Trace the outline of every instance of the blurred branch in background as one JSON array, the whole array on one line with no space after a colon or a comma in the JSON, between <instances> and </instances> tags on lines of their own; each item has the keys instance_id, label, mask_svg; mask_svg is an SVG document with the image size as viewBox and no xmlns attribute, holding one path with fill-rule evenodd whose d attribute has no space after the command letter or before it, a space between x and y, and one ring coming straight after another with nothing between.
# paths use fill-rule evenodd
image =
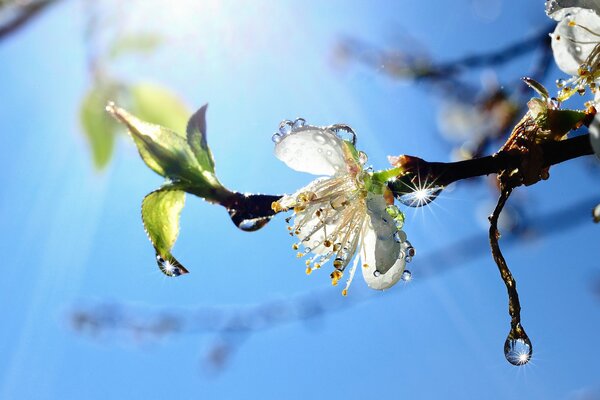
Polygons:
<instances>
[{"instance_id":1,"label":"blurred branch in background","mask_svg":"<svg viewBox=\"0 0 600 400\"><path fill-rule=\"evenodd\" d=\"M60 0L34 0L30 1L24 0L0 0L0 41L4 40L13 33L17 32L21 28L25 26L39 15L51 5L58 2Z\"/></svg>"},{"instance_id":2,"label":"blurred branch in background","mask_svg":"<svg viewBox=\"0 0 600 400\"><path fill-rule=\"evenodd\" d=\"M537 57L533 59L529 74L534 80L543 81L552 59L549 33L554 27L548 26L531 36L493 51L471 55L447 62L438 62L422 51L423 46L410 43L405 48L383 49L356 39L343 39L334 50L334 59L339 65L354 62L395 80L426 84L428 89L433 89L444 94L440 97L443 102L438 117L438 124L440 131L449 142L457 143L455 158L464 159L478 157L486 153L490 145L507 136L511 129L525 109L530 92L527 86L516 83L521 76L516 77L510 82L499 83L495 74L490 69L512 62L521 57L537 52ZM472 74L474 70L485 70L481 87L473 85L474 80Z\"/></svg>"},{"instance_id":3,"label":"blurred branch in background","mask_svg":"<svg viewBox=\"0 0 600 400\"><path fill-rule=\"evenodd\" d=\"M291 298L280 299L249 306L201 306L193 308L169 309L155 309L138 306L104 303L88 306L79 306L69 314L69 322L73 329L80 334L96 338L109 334L131 338L135 341L151 341L182 335L197 335L212 334L216 336L213 344L204 355L204 366L208 372L217 372L226 366L231 357L244 341L254 334L286 324L297 322L316 322L321 318L336 312L348 310L351 306L358 305L379 297L374 291L355 291L351 296L343 297L328 290L311 292ZM506 248L525 241L539 240L559 233L563 234L584 223L591 223L589 212L596 205L598 198L584 198L563 208L521 219L511 216L510 229L504 238ZM422 256L413 265L418 268L418 278L415 282L444 273L450 270L473 261L477 258L488 255L489 249L484 231L459 240ZM498 223L504 224L505 213L511 213L508 207ZM387 295L396 295L401 291L393 291Z\"/></svg>"}]
</instances>

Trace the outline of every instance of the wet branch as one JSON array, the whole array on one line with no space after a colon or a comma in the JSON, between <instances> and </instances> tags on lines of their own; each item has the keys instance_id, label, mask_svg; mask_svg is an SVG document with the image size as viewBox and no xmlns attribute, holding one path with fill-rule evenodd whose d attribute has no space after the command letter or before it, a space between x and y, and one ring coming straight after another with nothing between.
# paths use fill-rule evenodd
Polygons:
<instances>
[{"instance_id":1,"label":"wet branch","mask_svg":"<svg viewBox=\"0 0 600 400\"><path fill-rule=\"evenodd\" d=\"M494 155L456 162L445 163L441 162L429 162L416 157L406 156L403 165L407 171L413 172L426 182L434 182L438 185L445 186L457 181L518 168L522 161L522 153L515 151L500 151ZM556 142L547 142L540 145L543 155L543 166L547 167L580 157L593 154L593 150L590 143L589 135L587 134Z\"/></svg>"}]
</instances>

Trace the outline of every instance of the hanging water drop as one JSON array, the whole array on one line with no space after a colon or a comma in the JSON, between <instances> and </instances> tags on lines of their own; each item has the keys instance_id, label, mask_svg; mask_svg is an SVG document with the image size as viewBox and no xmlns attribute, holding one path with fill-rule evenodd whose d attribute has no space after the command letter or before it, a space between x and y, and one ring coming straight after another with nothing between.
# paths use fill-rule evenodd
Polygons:
<instances>
[{"instance_id":1,"label":"hanging water drop","mask_svg":"<svg viewBox=\"0 0 600 400\"><path fill-rule=\"evenodd\" d=\"M556 83L557 88L561 89L562 88L566 85L566 81L563 79L558 79L557 78Z\"/></svg>"},{"instance_id":2,"label":"hanging water drop","mask_svg":"<svg viewBox=\"0 0 600 400\"><path fill-rule=\"evenodd\" d=\"M177 277L189 273L176 259L172 257L165 259L159 254L156 255L157 264L160 270L166 275L170 277Z\"/></svg>"},{"instance_id":3,"label":"hanging water drop","mask_svg":"<svg viewBox=\"0 0 600 400\"><path fill-rule=\"evenodd\" d=\"M277 133L274 133L271 138L273 142L277 144L277 143L281 142L282 138L281 134Z\"/></svg>"},{"instance_id":4,"label":"hanging water drop","mask_svg":"<svg viewBox=\"0 0 600 400\"><path fill-rule=\"evenodd\" d=\"M401 276L401 280L405 282L407 282L411 280L412 278L412 273L408 270L404 270Z\"/></svg>"},{"instance_id":5,"label":"hanging water drop","mask_svg":"<svg viewBox=\"0 0 600 400\"><path fill-rule=\"evenodd\" d=\"M504 350L505 356L508 362L516 366L520 366L528 363L532 356L532 347L531 343L529 339L526 335L522 337L514 338L512 334L509 334L504 346Z\"/></svg>"},{"instance_id":6,"label":"hanging water drop","mask_svg":"<svg viewBox=\"0 0 600 400\"><path fill-rule=\"evenodd\" d=\"M440 186L435 187L425 188L416 190L409 193L403 194L398 197L398 200L403 204L410 207L420 207L428 204L435 200L444 188Z\"/></svg>"},{"instance_id":7,"label":"hanging water drop","mask_svg":"<svg viewBox=\"0 0 600 400\"><path fill-rule=\"evenodd\" d=\"M375 270L373 274L375 277L379 277L381 274L381 272L377 270Z\"/></svg>"},{"instance_id":8,"label":"hanging water drop","mask_svg":"<svg viewBox=\"0 0 600 400\"><path fill-rule=\"evenodd\" d=\"M407 255L405 258L405 262L408 263L412 262L412 257Z\"/></svg>"}]
</instances>

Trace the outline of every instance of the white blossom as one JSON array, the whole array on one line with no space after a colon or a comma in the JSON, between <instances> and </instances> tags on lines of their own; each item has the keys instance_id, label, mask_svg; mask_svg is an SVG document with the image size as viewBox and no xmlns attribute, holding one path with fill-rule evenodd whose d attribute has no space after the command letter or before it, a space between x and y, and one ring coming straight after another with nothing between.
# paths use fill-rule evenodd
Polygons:
<instances>
[{"instance_id":1,"label":"white blossom","mask_svg":"<svg viewBox=\"0 0 600 400\"><path fill-rule=\"evenodd\" d=\"M369 287L381 290L389 288L401 279L407 259L415 253L401 228L405 217L393 203L393 197L388 188L372 179L372 173L364 168L367 158L365 153L357 151L352 142L341 138L336 133L336 127L319 127L303 125L274 136L276 156L294 170L321 176L291 195L285 196L272 206L275 212L293 210L294 215L287 218L289 233L300 241L292 246L298 253L299 258L306 257L307 275L331 261L334 269L331 274L332 284L336 286L350 264L346 286L342 292L345 296L359 264L364 278Z\"/></svg>"},{"instance_id":2,"label":"white blossom","mask_svg":"<svg viewBox=\"0 0 600 400\"><path fill-rule=\"evenodd\" d=\"M596 1L576 0L552 0L546 2L546 9L549 16L558 21L557 27L551 35L553 55L558 67L564 72L573 77L565 81L559 80L558 84L562 89L559 95L560 100L566 99L576 92L585 93L587 87L596 92L597 82L600 77L600 2Z\"/></svg>"}]
</instances>

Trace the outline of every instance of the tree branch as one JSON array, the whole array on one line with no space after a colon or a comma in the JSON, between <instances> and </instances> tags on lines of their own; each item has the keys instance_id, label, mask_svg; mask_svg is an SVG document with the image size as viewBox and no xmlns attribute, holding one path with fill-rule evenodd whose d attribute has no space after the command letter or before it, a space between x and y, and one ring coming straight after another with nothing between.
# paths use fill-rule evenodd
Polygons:
<instances>
[{"instance_id":1,"label":"tree branch","mask_svg":"<svg viewBox=\"0 0 600 400\"><path fill-rule=\"evenodd\" d=\"M0 41L4 39L8 36L27 24L27 23L31 21L45 9L52 4L57 2L59 0L40 0L30 2L18 7L18 10L15 17L0 25Z\"/></svg>"},{"instance_id":2,"label":"tree branch","mask_svg":"<svg viewBox=\"0 0 600 400\"><path fill-rule=\"evenodd\" d=\"M427 182L435 182L436 185L445 186L457 181L517 168L521 165L522 156L519 152L501 151L494 155L462 161L446 163L440 162L428 162L419 158L410 156L404 156L403 166L409 171L413 172L423 180ZM593 150L590 143L589 134L585 134L561 141L541 143L540 147L543 155L543 166L547 167L580 157L593 154Z\"/></svg>"}]
</instances>

